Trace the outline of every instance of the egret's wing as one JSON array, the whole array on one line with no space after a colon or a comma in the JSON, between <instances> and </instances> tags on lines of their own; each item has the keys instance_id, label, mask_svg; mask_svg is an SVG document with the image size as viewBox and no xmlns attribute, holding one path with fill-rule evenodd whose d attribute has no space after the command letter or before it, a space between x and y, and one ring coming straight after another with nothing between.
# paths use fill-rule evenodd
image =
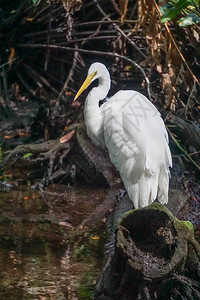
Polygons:
<instances>
[{"instance_id":1,"label":"egret's wing","mask_svg":"<svg viewBox=\"0 0 200 300\"><path fill-rule=\"evenodd\" d=\"M104 133L105 143L109 153L111 161L119 171L124 183L130 198L133 200L135 207L143 207L154 201L157 195L160 183L160 196L161 202L166 202L168 191L168 167L171 162L171 156L168 145L166 129L158 111L151 103L148 99L139 93L132 91L120 91L111 98L102 108L104 115ZM160 174L164 172L166 176ZM165 180L161 180L162 176Z\"/></svg>"},{"instance_id":2,"label":"egret's wing","mask_svg":"<svg viewBox=\"0 0 200 300\"><path fill-rule=\"evenodd\" d=\"M145 165L146 142L143 138L141 134L141 130L138 125L138 116L135 116L134 108L133 103L133 92L124 91L120 91L111 98L105 105L103 110L104 114L104 133L105 143L109 153L111 161L116 167L120 173L122 175L128 178L133 182L136 182L140 178L144 171Z\"/></svg>"}]
</instances>

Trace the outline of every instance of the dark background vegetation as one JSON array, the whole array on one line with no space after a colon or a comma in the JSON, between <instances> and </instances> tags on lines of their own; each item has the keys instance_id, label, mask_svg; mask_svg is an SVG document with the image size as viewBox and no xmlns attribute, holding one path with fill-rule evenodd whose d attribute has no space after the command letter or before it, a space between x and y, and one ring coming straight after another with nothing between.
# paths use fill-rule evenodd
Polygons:
<instances>
[{"instance_id":1,"label":"dark background vegetation","mask_svg":"<svg viewBox=\"0 0 200 300\"><path fill-rule=\"evenodd\" d=\"M95 61L103 62L108 68L111 74L112 82L111 95L120 89L134 89L146 95L160 110L168 126L171 146L178 150L178 155L175 159L179 161L181 176L187 171L198 176L200 165L199 151L200 147L200 133L199 129L200 113L199 92L200 52L199 5L198 1L177 1L173 3L158 3L154 1L113 0L107 1L83 1L79 0L45 1L36 0L22 1L1 1L0 17L1 21L0 35L1 45L0 68L1 81L0 104L1 117L0 136L2 148L10 149L22 144L40 143L60 137L67 128L80 121L83 101L85 94L76 103L72 103L75 94L84 79L90 64ZM29 150L23 152L24 158L30 157L33 152ZM55 166L52 162L51 173ZM38 150L36 154L41 154L42 150Z\"/></svg>"}]
</instances>

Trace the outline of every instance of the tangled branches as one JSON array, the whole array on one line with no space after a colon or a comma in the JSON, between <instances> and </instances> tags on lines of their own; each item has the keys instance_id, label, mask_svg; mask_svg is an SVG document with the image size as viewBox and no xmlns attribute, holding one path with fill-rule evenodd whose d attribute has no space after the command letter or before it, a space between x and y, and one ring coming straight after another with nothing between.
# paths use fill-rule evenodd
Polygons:
<instances>
[{"instance_id":1,"label":"tangled branches","mask_svg":"<svg viewBox=\"0 0 200 300\"><path fill-rule=\"evenodd\" d=\"M5 5L5 12L0 14L4 24L0 30L3 50L0 59L3 91L1 95L3 100L2 105L8 107L11 96L9 89L14 82L19 82L21 90L33 100L39 100L50 107L50 118L54 129L58 128L57 124L61 121L61 127L72 125L79 115L79 108L72 110L71 103L74 95L85 75L86 66L95 61L99 60L106 64L112 74L112 88L111 95L119 89L135 89L145 94L159 107L171 110L180 117L195 123L199 121L199 82L197 76L200 67L198 51L193 51L194 55L191 57L190 52L195 48L193 42L187 42L192 40L193 29L179 29L185 36L178 34L172 22L168 24L160 24L160 10L155 2L141 1L113 1L99 1L63 0L59 2L52 0L50 1L38 1L35 5L28 1L22 1L20 8L13 4L12 14L9 7ZM56 131L57 138L62 131ZM197 24L196 31L200 32ZM198 152L195 147L194 152ZM188 140L187 136L184 142Z\"/></svg>"}]
</instances>

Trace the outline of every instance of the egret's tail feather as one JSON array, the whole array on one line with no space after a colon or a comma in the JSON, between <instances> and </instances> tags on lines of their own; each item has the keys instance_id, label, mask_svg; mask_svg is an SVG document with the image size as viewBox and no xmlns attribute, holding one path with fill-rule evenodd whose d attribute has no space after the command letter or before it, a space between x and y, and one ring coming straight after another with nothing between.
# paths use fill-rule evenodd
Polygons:
<instances>
[{"instance_id":1,"label":"egret's tail feather","mask_svg":"<svg viewBox=\"0 0 200 300\"><path fill-rule=\"evenodd\" d=\"M128 194L133 203L135 208L140 208L145 207L154 202L157 196L158 190L158 178L154 177L147 177L144 174L136 184L133 184L125 178L122 178Z\"/></svg>"},{"instance_id":2,"label":"egret's tail feather","mask_svg":"<svg viewBox=\"0 0 200 300\"><path fill-rule=\"evenodd\" d=\"M166 204L168 201L169 178L169 169L162 167L158 176L155 175L150 177L143 174L143 175L137 183L133 184L132 185L130 181L123 177L122 178L123 181L130 199L131 199L133 203L135 208L140 208L145 207L149 205L156 200L156 197L158 197L158 201L162 204ZM156 175L159 172L155 172Z\"/></svg>"},{"instance_id":3,"label":"egret's tail feather","mask_svg":"<svg viewBox=\"0 0 200 300\"><path fill-rule=\"evenodd\" d=\"M167 168L162 168L159 175L158 184L158 200L161 204L165 204L168 203L168 198L169 182L169 170L165 169Z\"/></svg>"}]
</instances>

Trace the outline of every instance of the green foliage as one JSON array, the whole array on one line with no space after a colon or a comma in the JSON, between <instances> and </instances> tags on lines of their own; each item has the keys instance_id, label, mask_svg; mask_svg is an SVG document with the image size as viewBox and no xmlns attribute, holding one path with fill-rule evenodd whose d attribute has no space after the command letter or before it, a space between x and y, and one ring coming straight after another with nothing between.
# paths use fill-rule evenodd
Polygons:
<instances>
[{"instance_id":1,"label":"green foliage","mask_svg":"<svg viewBox=\"0 0 200 300\"><path fill-rule=\"evenodd\" d=\"M89 269L88 267L87 273L84 274L78 279L76 284L75 285L77 286L77 290L79 299L92 299L92 294L94 290L95 284L94 278L97 276L95 268L94 268Z\"/></svg>"},{"instance_id":2,"label":"green foliage","mask_svg":"<svg viewBox=\"0 0 200 300\"><path fill-rule=\"evenodd\" d=\"M82 244L83 245L78 246L74 249L73 256L74 259L77 260L84 260L84 258L89 257L90 253L88 247L86 245Z\"/></svg>"},{"instance_id":3,"label":"green foliage","mask_svg":"<svg viewBox=\"0 0 200 300\"><path fill-rule=\"evenodd\" d=\"M31 153L27 153L22 157L24 158L28 158L33 154Z\"/></svg>"},{"instance_id":4,"label":"green foliage","mask_svg":"<svg viewBox=\"0 0 200 300\"><path fill-rule=\"evenodd\" d=\"M161 21L163 23L172 20L172 19L177 18L177 23L178 23L180 27L189 26L200 22L200 0L178 0L176 1L172 1L166 4L160 8L161 14L162 14Z\"/></svg>"},{"instance_id":5,"label":"green foliage","mask_svg":"<svg viewBox=\"0 0 200 300\"><path fill-rule=\"evenodd\" d=\"M81 285L76 289L78 289L78 293L82 300L83 299L92 299L91 297L93 289L94 289L94 286L92 286L92 288L87 286L84 284L85 285Z\"/></svg>"},{"instance_id":6,"label":"green foliage","mask_svg":"<svg viewBox=\"0 0 200 300\"><path fill-rule=\"evenodd\" d=\"M200 21L200 17L194 14L194 13L190 13L186 16L181 18L176 22L180 25L179 26L183 27L185 26L189 26L193 24L199 23Z\"/></svg>"}]
</instances>

